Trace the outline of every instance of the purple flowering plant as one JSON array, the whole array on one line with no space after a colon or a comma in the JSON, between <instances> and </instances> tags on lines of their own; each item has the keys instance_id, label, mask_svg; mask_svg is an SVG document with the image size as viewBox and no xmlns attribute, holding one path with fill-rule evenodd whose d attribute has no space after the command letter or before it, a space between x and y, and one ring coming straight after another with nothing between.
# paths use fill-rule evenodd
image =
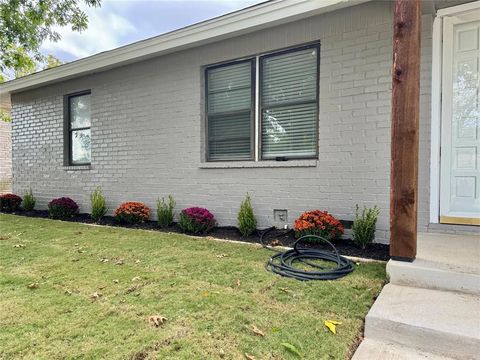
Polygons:
<instances>
[{"instance_id":1,"label":"purple flowering plant","mask_svg":"<svg viewBox=\"0 0 480 360\"><path fill-rule=\"evenodd\" d=\"M50 201L48 205L49 213L50 217L57 219L64 219L72 217L79 212L79 207L75 201L68 197L57 198Z\"/></svg>"},{"instance_id":2,"label":"purple flowering plant","mask_svg":"<svg viewBox=\"0 0 480 360\"><path fill-rule=\"evenodd\" d=\"M181 210L180 216L178 224L183 232L197 234L201 233L205 234L212 230L217 224L213 214L205 208L197 207L192 207Z\"/></svg>"}]
</instances>

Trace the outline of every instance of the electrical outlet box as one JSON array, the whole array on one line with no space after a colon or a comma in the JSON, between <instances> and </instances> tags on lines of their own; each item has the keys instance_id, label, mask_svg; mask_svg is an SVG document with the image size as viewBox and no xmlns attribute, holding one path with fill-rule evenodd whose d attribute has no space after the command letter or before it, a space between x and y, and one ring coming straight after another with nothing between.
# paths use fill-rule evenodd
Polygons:
<instances>
[{"instance_id":1,"label":"electrical outlet box","mask_svg":"<svg viewBox=\"0 0 480 360\"><path fill-rule=\"evenodd\" d=\"M288 228L288 211L285 209L274 209L273 212L274 222L274 226L278 228L285 228L286 225Z\"/></svg>"}]
</instances>

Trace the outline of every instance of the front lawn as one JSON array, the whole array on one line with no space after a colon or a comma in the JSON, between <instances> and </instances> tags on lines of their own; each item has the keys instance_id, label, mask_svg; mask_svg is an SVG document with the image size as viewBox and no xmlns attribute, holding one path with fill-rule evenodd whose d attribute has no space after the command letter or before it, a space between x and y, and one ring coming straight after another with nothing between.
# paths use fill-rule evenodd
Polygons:
<instances>
[{"instance_id":1,"label":"front lawn","mask_svg":"<svg viewBox=\"0 0 480 360\"><path fill-rule=\"evenodd\" d=\"M67 358L116 359L246 359L245 353L257 359L299 359L281 343L292 345L306 359L346 359L361 333L364 318L385 280L385 265L377 263L359 264L354 272L341 280L328 282L301 282L280 277L265 270L265 263L272 252L251 245L220 242L174 234L94 226L41 219L35 219L3 214L0 218L0 359L63 359ZM149 324L148 317L158 315L168 318L159 328ZM324 324L327 319L341 321L334 336Z\"/></svg>"}]
</instances>

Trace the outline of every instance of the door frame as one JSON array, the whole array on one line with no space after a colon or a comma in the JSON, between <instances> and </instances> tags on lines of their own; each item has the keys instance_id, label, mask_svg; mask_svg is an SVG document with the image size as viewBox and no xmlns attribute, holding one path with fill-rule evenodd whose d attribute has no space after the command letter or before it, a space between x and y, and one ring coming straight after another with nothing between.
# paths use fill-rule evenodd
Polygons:
<instances>
[{"instance_id":1,"label":"door frame","mask_svg":"<svg viewBox=\"0 0 480 360\"><path fill-rule=\"evenodd\" d=\"M443 9L437 11L433 24L432 45L432 83L431 92L432 96L431 101L431 143L430 166L430 223L440 223L440 200L441 156L440 158L441 142L442 112L442 102L443 44L443 27L444 17L455 15L480 9L480 1L477 1Z\"/></svg>"}]
</instances>

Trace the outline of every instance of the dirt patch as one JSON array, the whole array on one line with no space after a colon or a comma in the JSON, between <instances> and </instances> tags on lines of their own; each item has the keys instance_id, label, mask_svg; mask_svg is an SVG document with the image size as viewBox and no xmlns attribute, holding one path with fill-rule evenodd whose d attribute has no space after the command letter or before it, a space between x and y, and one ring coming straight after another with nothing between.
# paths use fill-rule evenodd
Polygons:
<instances>
[{"instance_id":1,"label":"dirt patch","mask_svg":"<svg viewBox=\"0 0 480 360\"><path fill-rule=\"evenodd\" d=\"M384 244L377 243L369 244L366 249L362 249L356 246L351 239L342 239L332 242L340 255L365 258L385 261L389 261L389 246ZM261 230L247 237L243 237L236 227L217 227L207 235L198 235L201 236L209 236L221 239L229 240L233 240L250 243L259 243ZM112 216L106 216L96 224L136 229L152 230L162 232L182 233L176 224L164 229L159 228L156 221L149 221L139 224L120 224ZM273 229L265 238L265 243L277 246L281 246L292 247L296 241L293 231L287 231L280 229ZM35 210L28 212L16 212L15 215L42 218L49 218L48 211L44 210ZM94 224L89 214L82 213L66 220L72 222ZM318 249L330 251L331 247L328 244L322 243L320 244L306 244L302 246ZM347 227L352 224L346 223Z\"/></svg>"}]
</instances>

